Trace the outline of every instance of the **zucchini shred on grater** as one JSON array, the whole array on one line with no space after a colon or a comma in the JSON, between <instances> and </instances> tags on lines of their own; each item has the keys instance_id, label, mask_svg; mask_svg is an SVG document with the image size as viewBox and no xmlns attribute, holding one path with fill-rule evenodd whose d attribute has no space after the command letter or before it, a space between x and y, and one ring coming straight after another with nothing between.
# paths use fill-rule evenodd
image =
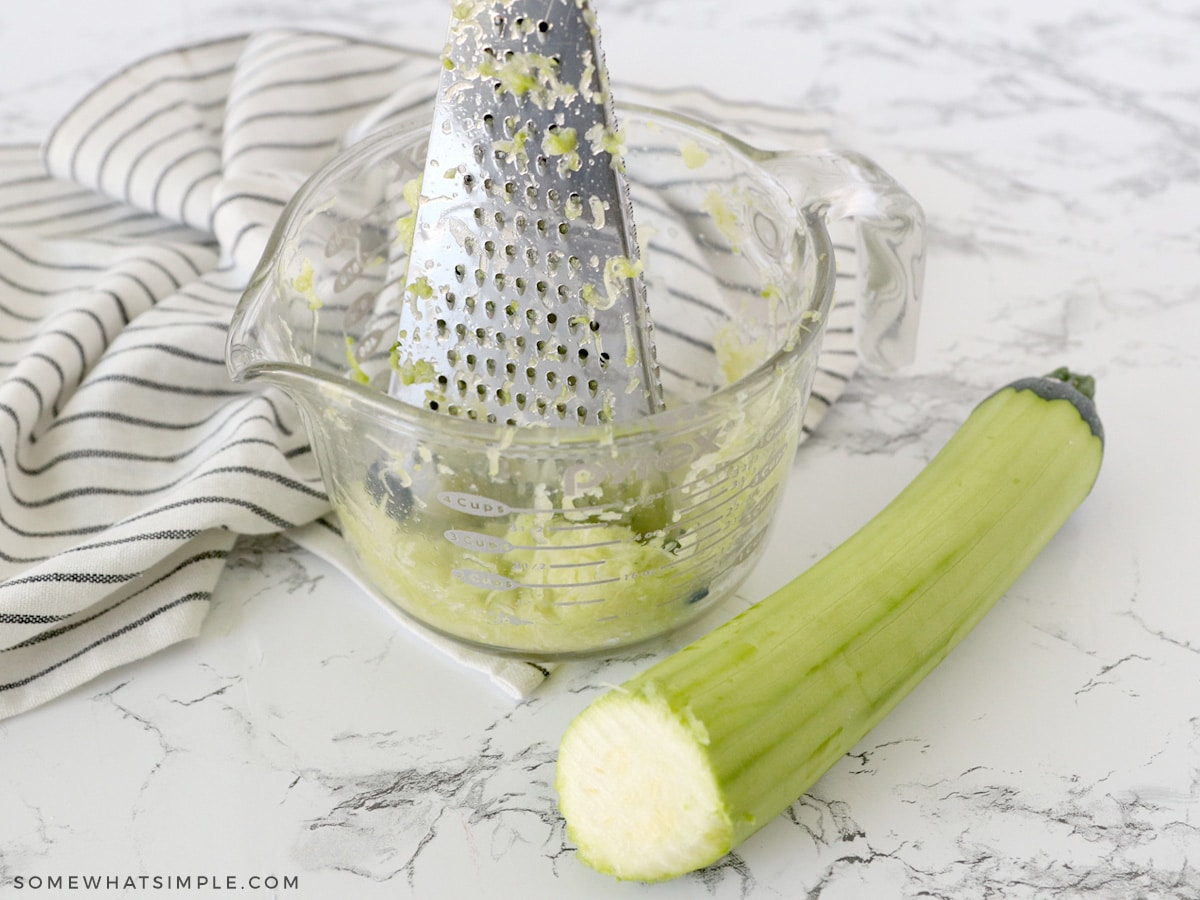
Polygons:
<instances>
[{"instance_id":1,"label":"zucchini shred on grater","mask_svg":"<svg viewBox=\"0 0 1200 900\"><path fill-rule=\"evenodd\" d=\"M524 0L459 0L453 6L408 259L389 393L405 402L453 415L510 425L591 425L626 421L661 410L663 398L620 144L595 14L587 0L544 0L533 15Z\"/></svg>"}]
</instances>

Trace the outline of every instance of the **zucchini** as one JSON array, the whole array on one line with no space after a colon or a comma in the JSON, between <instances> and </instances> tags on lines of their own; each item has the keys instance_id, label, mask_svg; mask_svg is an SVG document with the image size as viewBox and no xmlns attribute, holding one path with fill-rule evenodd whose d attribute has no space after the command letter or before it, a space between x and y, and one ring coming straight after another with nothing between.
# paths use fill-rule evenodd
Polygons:
<instances>
[{"instance_id":1,"label":"zucchini","mask_svg":"<svg viewBox=\"0 0 1200 900\"><path fill-rule=\"evenodd\" d=\"M744 613L591 703L574 719L562 737L555 782L569 838L585 863L621 879L658 882L713 863L791 805L937 665L1012 584L1090 491L1102 463L1103 430L1092 400L1094 382L1061 369L1045 377L1016 381L982 401L939 453L881 513L814 566Z\"/></svg>"}]
</instances>

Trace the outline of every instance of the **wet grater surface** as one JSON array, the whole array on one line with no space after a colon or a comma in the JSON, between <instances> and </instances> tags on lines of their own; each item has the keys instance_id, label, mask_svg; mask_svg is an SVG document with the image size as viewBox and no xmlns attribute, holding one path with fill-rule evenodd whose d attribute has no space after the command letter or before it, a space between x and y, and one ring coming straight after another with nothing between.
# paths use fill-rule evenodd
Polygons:
<instances>
[{"instance_id":1,"label":"wet grater surface","mask_svg":"<svg viewBox=\"0 0 1200 900\"><path fill-rule=\"evenodd\" d=\"M593 12L584 0L549 0L535 17L513 2L455 3L416 217L394 360L391 394L416 405L455 415L510 424L595 424L632 419L661 409L662 398L626 185L620 169L619 142Z\"/></svg>"}]
</instances>

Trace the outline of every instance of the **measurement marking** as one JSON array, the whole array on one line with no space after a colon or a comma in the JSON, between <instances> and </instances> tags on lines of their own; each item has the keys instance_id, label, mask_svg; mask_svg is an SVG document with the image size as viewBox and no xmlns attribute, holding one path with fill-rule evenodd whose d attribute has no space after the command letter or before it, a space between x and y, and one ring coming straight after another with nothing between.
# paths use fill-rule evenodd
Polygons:
<instances>
[{"instance_id":1,"label":"measurement marking","mask_svg":"<svg viewBox=\"0 0 1200 900\"><path fill-rule=\"evenodd\" d=\"M782 460L780 456L773 459L764 467L751 473L739 473L737 477L731 476L719 484L727 489L722 492L708 497L700 502L675 508L680 515L695 514L702 509L706 514L709 510L726 505L730 499L764 487ZM719 485L710 485L707 491ZM728 487L732 482L734 487Z\"/></svg>"},{"instance_id":2,"label":"measurement marking","mask_svg":"<svg viewBox=\"0 0 1200 900\"><path fill-rule=\"evenodd\" d=\"M627 542L617 539L580 544L546 545L512 545L513 549L520 550L536 551L544 553L552 553L558 551L572 551L593 549L623 544Z\"/></svg>"},{"instance_id":3,"label":"measurement marking","mask_svg":"<svg viewBox=\"0 0 1200 900\"><path fill-rule=\"evenodd\" d=\"M451 573L461 581L472 586L501 591L524 589L553 589L560 588L583 589L621 582L624 578L618 577L599 579L583 582L545 583L533 583L520 581L497 573L484 570L456 569Z\"/></svg>"},{"instance_id":4,"label":"measurement marking","mask_svg":"<svg viewBox=\"0 0 1200 900\"><path fill-rule=\"evenodd\" d=\"M567 563L555 563L549 564L549 569L564 569L581 568L593 566L598 566L606 564L609 560L605 559L597 559L599 560Z\"/></svg>"},{"instance_id":5,"label":"measurement marking","mask_svg":"<svg viewBox=\"0 0 1200 900\"><path fill-rule=\"evenodd\" d=\"M513 586L518 587L536 589L575 588L587 588L594 587L621 582L623 579L619 577L599 579L583 582L545 583L540 584L517 582Z\"/></svg>"}]
</instances>

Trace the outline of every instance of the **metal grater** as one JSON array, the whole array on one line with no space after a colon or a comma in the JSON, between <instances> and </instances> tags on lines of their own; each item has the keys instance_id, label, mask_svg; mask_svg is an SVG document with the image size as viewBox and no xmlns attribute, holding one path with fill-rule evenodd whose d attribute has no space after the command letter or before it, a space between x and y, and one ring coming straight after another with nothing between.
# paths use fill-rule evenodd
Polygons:
<instances>
[{"instance_id":1,"label":"metal grater","mask_svg":"<svg viewBox=\"0 0 1200 900\"><path fill-rule=\"evenodd\" d=\"M395 354L391 394L408 402L458 416L508 424L574 425L623 421L662 409L663 399L616 127L595 16L588 0L542 0L535 15L522 0L455 0L416 217Z\"/></svg>"}]
</instances>

